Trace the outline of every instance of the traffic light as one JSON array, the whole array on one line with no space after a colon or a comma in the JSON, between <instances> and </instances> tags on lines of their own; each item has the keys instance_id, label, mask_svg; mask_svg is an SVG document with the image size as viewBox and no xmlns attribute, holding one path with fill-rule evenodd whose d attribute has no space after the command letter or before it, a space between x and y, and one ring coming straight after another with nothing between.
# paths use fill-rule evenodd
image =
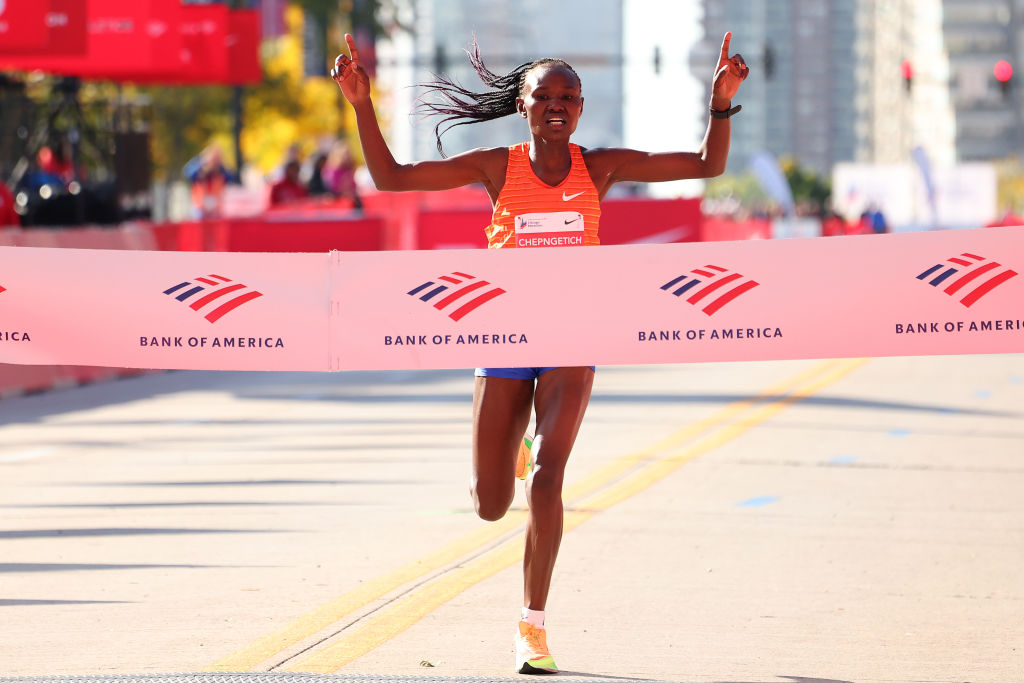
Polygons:
<instances>
[{"instance_id":1,"label":"traffic light","mask_svg":"<svg viewBox=\"0 0 1024 683\"><path fill-rule=\"evenodd\" d=\"M1013 72L1013 68L1009 61L1004 60L1000 60L995 63L993 70L993 74L999 86L1003 96L1005 99L1009 94L1010 88L1012 84Z\"/></svg>"},{"instance_id":2,"label":"traffic light","mask_svg":"<svg viewBox=\"0 0 1024 683\"><path fill-rule=\"evenodd\" d=\"M900 65L900 71L904 81L905 90L908 94L911 91L914 72L913 65L909 60L904 59Z\"/></svg>"}]
</instances>

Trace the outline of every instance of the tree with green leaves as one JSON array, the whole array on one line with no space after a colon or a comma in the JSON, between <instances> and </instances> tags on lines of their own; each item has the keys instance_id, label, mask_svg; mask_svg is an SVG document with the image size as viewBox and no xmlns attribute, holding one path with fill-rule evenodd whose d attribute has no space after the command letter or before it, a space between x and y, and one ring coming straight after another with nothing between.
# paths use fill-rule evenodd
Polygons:
<instances>
[{"instance_id":1,"label":"tree with green leaves","mask_svg":"<svg viewBox=\"0 0 1024 683\"><path fill-rule=\"evenodd\" d=\"M817 215L823 215L830 205L832 191L830 179L821 177L811 169L802 166L792 157L780 159L780 165L792 191L794 201L798 207L802 205L808 208Z\"/></svg>"}]
</instances>

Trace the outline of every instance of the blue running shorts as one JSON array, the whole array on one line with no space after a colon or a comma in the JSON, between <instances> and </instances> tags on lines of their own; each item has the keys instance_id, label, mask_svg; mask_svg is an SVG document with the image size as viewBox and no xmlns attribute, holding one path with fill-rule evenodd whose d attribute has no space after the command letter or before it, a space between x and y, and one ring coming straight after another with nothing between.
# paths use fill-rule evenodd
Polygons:
<instances>
[{"instance_id":1,"label":"blue running shorts","mask_svg":"<svg viewBox=\"0 0 1024 683\"><path fill-rule=\"evenodd\" d=\"M533 380L538 379L541 374L548 371L556 369L562 366L555 366L553 367L531 367L509 368L476 368L475 372L475 376L480 377L495 377L512 379ZM589 366L592 371L596 371L594 366Z\"/></svg>"}]
</instances>

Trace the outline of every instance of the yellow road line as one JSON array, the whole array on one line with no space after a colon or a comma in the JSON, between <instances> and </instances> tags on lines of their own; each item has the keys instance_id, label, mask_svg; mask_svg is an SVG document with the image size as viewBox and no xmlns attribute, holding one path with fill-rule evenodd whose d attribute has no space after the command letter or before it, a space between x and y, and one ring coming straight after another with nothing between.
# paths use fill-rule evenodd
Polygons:
<instances>
[{"instance_id":1,"label":"yellow road line","mask_svg":"<svg viewBox=\"0 0 1024 683\"><path fill-rule=\"evenodd\" d=\"M511 511L504 518L467 534L421 559L380 577L369 581L310 612L298 617L281 629L254 642L218 661L206 670L210 671L241 671L248 670L297 643L317 633L347 615L407 584L461 559L516 528L526 521L526 513L522 511Z\"/></svg>"},{"instance_id":2,"label":"yellow road line","mask_svg":"<svg viewBox=\"0 0 1024 683\"><path fill-rule=\"evenodd\" d=\"M563 497L567 500L573 500L591 493L612 481L637 465L650 460L666 450L677 447L724 423L729 421L759 403L772 400L787 394L810 378L817 376L836 367L841 361L827 360L817 363L808 369L778 383L755 397L734 402L714 413L693 423L689 423L649 446L638 451L616 459L607 463L565 489Z\"/></svg>"},{"instance_id":3,"label":"yellow road line","mask_svg":"<svg viewBox=\"0 0 1024 683\"><path fill-rule=\"evenodd\" d=\"M523 555L523 539L519 538L509 541L478 558L443 575L426 587L389 606L351 631L344 634L341 639L303 659L285 670L295 672L330 673L366 654L409 628L425 616L467 589L503 570L522 561ZM594 515L597 511L577 512L567 511L563 523L563 534L574 528Z\"/></svg>"},{"instance_id":4,"label":"yellow road line","mask_svg":"<svg viewBox=\"0 0 1024 683\"><path fill-rule=\"evenodd\" d=\"M509 541L466 564L442 575L425 587L393 603L331 644L288 667L288 671L323 673L331 673L378 647L406 630L425 616L467 589L520 561L523 554L522 540ZM688 462L736 438L750 429L774 416L796 401L811 395L844 377L865 363L867 359L855 359L830 365L825 375L807 386L796 390L774 402L762 406L751 415L709 434L697 442L649 463L640 471L590 498L582 510L567 511L563 528L564 533L578 526L596 514L642 491Z\"/></svg>"},{"instance_id":5,"label":"yellow road line","mask_svg":"<svg viewBox=\"0 0 1024 683\"><path fill-rule=\"evenodd\" d=\"M580 501L573 506L577 509L588 509L603 510L636 494L663 478L686 463L729 442L753 427L773 417L790 405L819 391L849 374L866 363L868 359L852 359L838 363L823 376L810 384L794 391L776 401L764 404L735 422L725 425L679 452L670 454L656 460L643 469L613 487Z\"/></svg>"},{"instance_id":6,"label":"yellow road line","mask_svg":"<svg viewBox=\"0 0 1024 683\"><path fill-rule=\"evenodd\" d=\"M459 560L510 532L525 521L525 512L511 511L501 520L481 527L421 559L368 582L311 611L296 618L279 630L249 644L208 667L208 671L241 671L253 669L263 662L317 633L351 613L398 589ZM611 461L565 489L564 498L570 501L591 494L637 466L714 428L733 419L757 404L784 396L809 379L832 371L841 361L827 360L778 383L756 397L735 402L705 418L686 425L646 448Z\"/></svg>"}]
</instances>

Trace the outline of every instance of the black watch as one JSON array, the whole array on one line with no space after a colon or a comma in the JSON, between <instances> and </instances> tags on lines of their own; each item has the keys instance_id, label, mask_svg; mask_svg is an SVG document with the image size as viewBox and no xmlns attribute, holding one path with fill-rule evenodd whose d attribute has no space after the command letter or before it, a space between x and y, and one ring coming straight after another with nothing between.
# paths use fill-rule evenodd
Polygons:
<instances>
[{"instance_id":1,"label":"black watch","mask_svg":"<svg viewBox=\"0 0 1024 683\"><path fill-rule=\"evenodd\" d=\"M724 110L717 110L712 107L710 110L710 114L712 118L721 119L727 119L742 110L742 105L736 105L730 109Z\"/></svg>"}]
</instances>

